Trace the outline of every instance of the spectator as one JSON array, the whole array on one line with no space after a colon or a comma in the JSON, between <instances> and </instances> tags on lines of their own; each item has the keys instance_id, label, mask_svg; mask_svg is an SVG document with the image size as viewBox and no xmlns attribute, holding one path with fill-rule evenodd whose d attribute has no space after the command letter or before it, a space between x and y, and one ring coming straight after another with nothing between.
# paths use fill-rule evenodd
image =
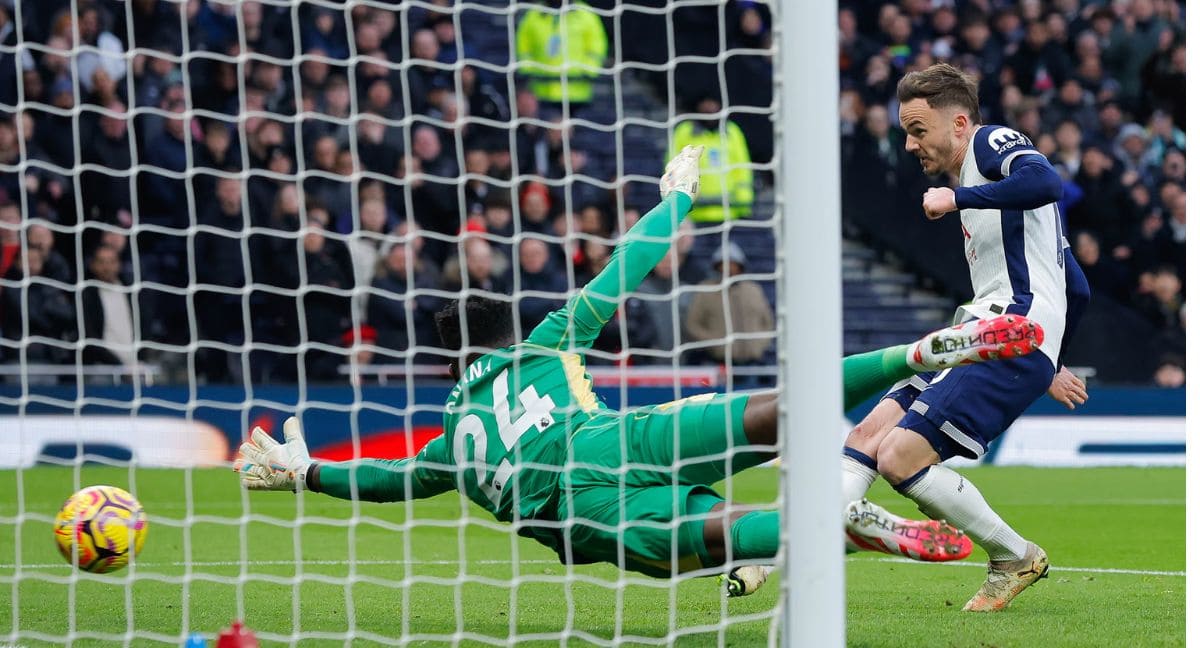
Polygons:
<instances>
[{"instance_id":1,"label":"spectator","mask_svg":"<svg viewBox=\"0 0 1200 648\"><path fill-rule=\"evenodd\" d=\"M38 247L27 247L23 256L13 263L5 277L9 284L0 290L0 333L5 340L2 346L6 362L15 362L61 364L73 361L75 355L70 346L78 333L73 299L69 291L44 281L44 254ZM21 342L33 337L48 338L51 342Z\"/></svg>"},{"instance_id":2,"label":"spectator","mask_svg":"<svg viewBox=\"0 0 1200 648\"><path fill-rule=\"evenodd\" d=\"M551 234L551 203L549 190L542 183L532 182L525 186L521 193L520 206L520 222L522 231Z\"/></svg>"},{"instance_id":3,"label":"spectator","mask_svg":"<svg viewBox=\"0 0 1200 648\"><path fill-rule=\"evenodd\" d=\"M308 164L311 173L304 177L303 184L305 193L311 196L329 210L338 214L347 213L351 210L352 192L349 180L340 173L338 167L339 148L336 138L331 135L325 135L315 140Z\"/></svg>"},{"instance_id":4,"label":"spectator","mask_svg":"<svg viewBox=\"0 0 1200 648\"><path fill-rule=\"evenodd\" d=\"M867 60L881 50L881 45L862 35L858 29L858 20L852 9L844 8L839 11L838 17L839 41L839 68L842 73L851 77L858 77L862 75Z\"/></svg>"},{"instance_id":5,"label":"spectator","mask_svg":"<svg viewBox=\"0 0 1200 648\"><path fill-rule=\"evenodd\" d=\"M468 289L486 291L494 294L505 295L511 293L511 280L499 271L491 246L482 238L476 235L465 237L461 245L465 262L465 267L458 257L453 257L447 261L443 274L443 288L447 290L459 290ZM463 283L465 274L466 284Z\"/></svg>"},{"instance_id":6,"label":"spectator","mask_svg":"<svg viewBox=\"0 0 1200 648\"><path fill-rule=\"evenodd\" d=\"M371 290L366 309L366 320L378 333L378 347L395 351L405 351L414 346L438 346L436 331L432 323L435 313L442 308L443 299L427 293L438 287L437 273L421 255L423 240L419 237L392 243L385 252ZM411 324L412 335L408 332Z\"/></svg>"},{"instance_id":7,"label":"spectator","mask_svg":"<svg viewBox=\"0 0 1200 648\"><path fill-rule=\"evenodd\" d=\"M1176 354L1167 354L1163 358L1159 366L1154 374L1154 384L1159 387L1166 388L1182 388L1185 384L1185 364L1183 358Z\"/></svg>"},{"instance_id":8,"label":"spectator","mask_svg":"<svg viewBox=\"0 0 1200 648\"><path fill-rule=\"evenodd\" d=\"M121 40L105 29L100 9L96 5L86 4L79 9L78 22L78 31L80 44L88 48L78 50L76 63L81 90L87 94L96 93L98 102L102 105L116 99L116 84L124 78L126 73L125 50Z\"/></svg>"},{"instance_id":9,"label":"spectator","mask_svg":"<svg viewBox=\"0 0 1200 648\"><path fill-rule=\"evenodd\" d=\"M703 343L704 353L710 361L727 364L745 364L762 362L772 342L771 336L753 334L774 331L774 317L762 288L756 281L740 278L746 263L745 255L737 244L731 243L713 256L713 263L720 275L702 284L708 289L697 292L688 311L686 322L687 334L692 340Z\"/></svg>"},{"instance_id":10,"label":"spectator","mask_svg":"<svg viewBox=\"0 0 1200 648\"><path fill-rule=\"evenodd\" d=\"M1082 161L1082 131L1078 123L1068 118L1059 123L1054 132L1055 146L1056 150L1051 160L1064 178L1073 178L1078 174Z\"/></svg>"},{"instance_id":11,"label":"spectator","mask_svg":"<svg viewBox=\"0 0 1200 648\"><path fill-rule=\"evenodd\" d=\"M461 70L462 97L469 117L488 120L492 122L507 123L510 118L509 103L507 98L491 84L480 78L480 74L474 66L466 65ZM472 122L468 128L468 140L471 146L488 150L499 149L508 150L508 129L501 126Z\"/></svg>"},{"instance_id":12,"label":"spectator","mask_svg":"<svg viewBox=\"0 0 1200 648\"><path fill-rule=\"evenodd\" d=\"M415 113L426 113L430 105L429 93L441 82L446 87L451 87L446 72L436 66L439 49L437 36L430 29L419 29L413 32L410 47L410 53L413 64L407 72L408 91L411 104L411 110Z\"/></svg>"},{"instance_id":13,"label":"spectator","mask_svg":"<svg viewBox=\"0 0 1200 648\"><path fill-rule=\"evenodd\" d=\"M1144 128L1137 124L1131 123L1121 128L1116 140L1115 156L1125 170L1135 172L1139 177L1146 178L1150 177L1154 161L1148 147L1148 141Z\"/></svg>"},{"instance_id":14,"label":"spectator","mask_svg":"<svg viewBox=\"0 0 1200 648\"><path fill-rule=\"evenodd\" d=\"M1090 231L1083 230L1076 233L1072 249L1088 281L1089 286L1094 292L1103 293L1125 301L1128 297L1130 288L1128 279L1123 268L1110 257L1102 252L1100 243Z\"/></svg>"},{"instance_id":15,"label":"spectator","mask_svg":"<svg viewBox=\"0 0 1200 648\"><path fill-rule=\"evenodd\" d=\"M206 289L195 291L195 305L199 339L237 346L247 341L246 322L242 290L247 284L247 267L251 260L243 251L245 226L249 225L242 208L242 182L237 176L220 178L216 182L216 198L208 203L198 219L204 229L195 235L195 260L194 265L197 283L206 285ZM212 382L240 381L241 377L241 354L212 347L204 347L197 354L197 372Z\"/></svg>"},{"instance_id":16,"label":"spectator","mask_svg":"<svg viewBox=\"0 0 1200 648\"><path fill-rule=\"evenodd\" d=\"M1092 145L1084 150L1080 170L1075 180L1084 193L1084 197L1068 214L1068 230L1089 229L1095 231L1104 249L1111 250L1124 241L1128 233L1124 221L1126 206L1125 195L1117 172L1114 168L1113 161L1098 146Z\"/></svg>"},{"instance_id":17,"label":"spectator","mask_svg":"<svg viewBox=\"0 0 1200 648\"><path fill-rule=\"evenodd\" d=\"M386 204L378 198L362 201L359 208L359 228L350 234L349 249L354 268L355 284L364 287L370 285L376 273L380 258L387 218Z\"/></svg>"},{"instance_id":18,"label":"spectator","mask_svg":"<svg viewBox=\"0 0 1200 648\"><path fill-rule=\"evenodd\" d=\"M438 43L438 52L436 60L441 63L452 67L459 59L458 49L462 48L464 59L478 59L479 57L475 47L471 42L458 40L453 15L446 13L439 13L432 18L428 25L435 35Z\"/></svg>"},{"instance_id":19,"label":"spectator","mask_svg":"<svg viewBox=\"0 0 1200 648\"><path fill-rule=\"evenodd\" d=\"M575 266L575 288L581 288L601 272L607 264L611 257L611 246L591 238L586 238L580 245L580 252L577 256Z\"/></svg>"},{"instance_id":20,"label":"spectator","mask_svg":"<svg viewBox=\"0 0 1200 648\"><path fill-rule=\"evenodd\" d=\"M684 341L682 331L694 293L687 290L676 290L686 284L680 276L677 284L674 273L681 271L681 254L678 247L674 247L657 265L638 289L655 332L654 337L659 349L676 351ZM664 363L670 358L661 358Z\"/></svg>"},{"instance_id":21,"label":"spectator","mask_svg":"<svg viewBox=\"0 0 1200 648\"><path fill-rule=\"evenodd\" d=\"M538 107L536 95L527 90L518 90L515 102L517 113L516 138L517 171L521 173L545 176L549 175L551 154L548 130L533 121L538 119Z\"/></svg>"},{"instance_id":22,"label":"spectator","mask_svg":"<svg viewBox=\"0 0 1200 648\"><path fill-rule=\"evenodd\" d=\"M121 278L121 259L118 250L101 244L92 254L88 267L92 278L97 283L90 283L83 288L81 298L84 333L89 343L83 348L83 363L90 364L122 365L133 368L138 361L135 344L135 335L129 289Z\"/></svg>"},{"instance_id":23,"label":"spectator","mask_svg":"<svg viewBox=\"0 0 1200 648\"><path fill-rule=\"evenodd\" d=\"M1011 68L1018 88L1025 94L1043 94L1052 90L1066 79L1070 71L1070 60L1059 44L1051 40L1045 22L1033 21L1028 26L1025 36L1017 50L1005 63Z\"/></svg>"},{"instance_id":24,"label":"spectator","mask_svg":"<svg viewBox=\"0 0 1200 648\"><path fill-rule=\"evenodd\" d=\"M1182 306L1182 283L1179 276L1173 267L1164 265L1151 272L1143 274L1140 282L1141 288L1135 300L1135 304L1148 320L1161 330L1168 331L1182 328L1181 314Z\"/></svg>"},{"instance_id":25,"label":"spectator","mask_svg":"<svg viewBox=\"0 0 1200 648\"><path fill-rule=\"evenodd\" d=\"M466 205L465 213L468 217L483 215L490 193L499 189L492 186L492 181L488 174L490 161L487 151L479 148L467 149L464 155L466 179L464 190Z\"/></svg>"},{"instance_id":26,"label":"spectator","mask_svg":"<svg viewBox=\"0 0 1200 648\"><path fill-rule=\"evenodd\" d=\"M551 312L561 307L564 303L568 287L565 275L556 271L550 261L550 249L545 241L535 238L524 238L519 245L519 283L516 287L523 292L532 292L553 293L557 296L535 295L526 294L518 296L518 303L521 327L518 337L525 337Z\"/></svg>"},{"instance_id":27,"label":"spectator","mask_svg":"<svg viewBox=\"0 0 1200 648\"><path fill-rule=\"evenodd\" d=\"M1078 78L1068 78L1061 86L1047 106L1043 109L1044 121L1047 125L1056 126L1066 120L1070 120L1076 123L1080 128L1089 132L1095 132L1099 127L1099 117L1095 105L1095 98L1084 89Z\"/></svg>"},{"instance_id":28,"label":"spectator","mask_svg":"<svg viewBox=\"0 0 1200 648\"><path fill-rule=\"evenodd\" d=\"M344 243L328 237L325 225L310 212L307 226L303 235L303 243L307 283L301 286L303 309L307 331L307 341L340 347L342 336L351 326L351 302L349 294L354 286L354 272L350 256ZM342 356L323 349L308 348L305 352L304 366L309 380L331 380L337 377Z\"/></svg>"},{"instance_id":29,"label":"spectator","mask_svg":"<svg viewBox=\"0 0 1200 648\"><path fill-rule=\"evenodd\" d=\"M718 116L721 110L720 102L711 97L704 97L696 103L695 110L702 117L682 122L676 127L672 137L672 147L667 154L668 160L688 145L702 145L706 149L700 161L701 176L700 187L690 218L696 222L716 222L749 216L754 199L753 179L748 146L741 130L734 121Z\"/></svg>"},{"instance_id":30,"label":"spectator","mask_svg":"<svg viewBox=\"0 0 1200 648\"><path fill-rule=\"evenodd\" d=\"M42 269L41 276L63 283L74 283L74 274L71 265L62 254L55 249L55 238L54 231L42 224L29 224L26 231L27 246L39 250L42 254Z\"/></svg>"},{"instance_id":31,"label":"spectator","mask_svg":"<svg viewBox=\"0 0 1200 648\"><path fill-rule=\"evenodd\" d=\"M524 13L517 27L515 47L518 73L529 79L529 88L533 95L550 110L559 111L564 100L573 108L572 112L592 101L595 81L603 66L608 53L608 37L601 19L585 2L573 0L564 15L561 11L562 0L545 0L546 9L531 8ZM566 84L561 81L565 73Z\"/></svg>"},{"instance_id":32,"label":"spectator","mask_svg":"<svg viewBox=\"0 0 1200 648\"><path fill-rule=\"evenodd\" d=\"M435 129L426 123L412 128L412 150L416 158L420 162L421 172L431 179L425 181L424 190L427 196L430 212L426 214L416 213L416 217L423 228L446 234L454 234L461 225L456 184L450 181L458 177L458 167L454 159L443 151L442 143Z\"/></svg>"},{"instance_id":33,"label":"spectator","mask_svg":"<svg viewBox=\"0 0 1200 648\"><path fill-rule=\"evenodd\" d=\"M83 161L102 168L107 171L85 171L80 174L81 197L82 203L91 210L86 217L111 223L116 222L128 227L132 222L130 177L116 174L128 172L132 166L125 105L118 100L113 100L104 107L113 114L101 114L97 120L98 124L92 128L87 143L82 147Z\"/></svg>"},{"instance_id":34,"label":"spectator","mask_svg":"<svg viewBox=\"0 0 1200 648\"><path fill-rule=\"evenodd\" d=\"M308 19L303 22L301 42L303 50L319 49L327 53L329 57L339 60L345 60L349 58L350 52L346 34L346 28L342 13L331 8L312 5L302 5L300 12L310 12Z\"/></svg>"}]
</instances>

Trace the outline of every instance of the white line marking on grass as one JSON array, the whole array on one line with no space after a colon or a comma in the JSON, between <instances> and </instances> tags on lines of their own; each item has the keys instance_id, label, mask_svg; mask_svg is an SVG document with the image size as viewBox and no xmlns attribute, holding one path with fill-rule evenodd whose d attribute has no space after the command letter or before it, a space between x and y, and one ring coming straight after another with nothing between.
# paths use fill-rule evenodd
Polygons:
<instances>
[{"instance_id":1,"label":"white line marking on grass","mask_svg":"<svg viewBox=\"0 0 1200 648\"><path fill-rule=\"evenodd\" d=\"M1186 577L1186 571L1142 570L1134 569L1079 567L1066 567L1050 564L1050 572L1067 572L1090 573L1136 575L1174 577ZM986 563L977 562L957 561L938 563L917 561L898 557L884 557L875 559L868 559L848 558L847 561L864 562L870 560L876 562L917 565L930 565L960 567L987 567Z\"/></svg>"},{"instance_id":2,"label":"white line marking on grass","mask_svg":"<svg viewBox=\"0 0 1200 648\"><path fill-rule=\"evenodd\" d=\"M249 567L262 566L347 566L352 563L356 565L377 565L381 566L394 565L458 565L462 564L477 565L510 565L514 562L510 560L417 560L408 561L392 559L368 560L338 560L319 559L302 561L288 560L252 560L245 563L239 561L200 561L148 562L140 561L136 563L139 568L162 567L183 567L189 565L194 568L213 567L239 567L244 564ZM40 569L69 568L70 564L65 563L45 563L20 565L14 564L0 564L0 569L14 569L19 566L23 569ZM521 560L520 564L562 564L557 560Z\"/></svg>"},{"instance_id":3,"label":"white line marking on grass","mask_svg":"<svg viewBox=\"0 0 1200 648\"><path fill-rule=\"evenodd\" d=\"M244 563L247 567L264 566L347 566L351 564L370 566L434 565L439 566L467 564L474 565L511 565L513 561L492 559L461 561L457 560L416 560L408 561L391 559L347 561L341 560L318 559L298 562L294 560L254 560L243 563L239 561L211 561L137 562L138 568L165 567L183 567L190 564L192 568L217 567L241 567ZM1064 567L1051 564L1051 572L1067 572L1177 577L1186 577L1186 571L1145 570L1116 568ZM958 561L942 563L921 562L897 557L869 558L848 558L849 561L858 562L869 561L913 565L936 565L958 567L986 567L986 563ZM70 568L67 563L22 564L21 569L41 569ZM526 565L558 565L560 561L535 559L518 561ZM11 564L0 564L0 569L14 569L19 565Z\"/></svg>"}]
</instances>

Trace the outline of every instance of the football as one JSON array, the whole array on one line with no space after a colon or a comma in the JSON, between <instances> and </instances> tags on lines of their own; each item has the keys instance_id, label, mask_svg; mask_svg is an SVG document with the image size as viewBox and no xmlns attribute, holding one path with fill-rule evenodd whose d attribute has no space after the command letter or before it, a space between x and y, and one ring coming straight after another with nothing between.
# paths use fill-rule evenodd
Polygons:
<instances>
[{"instance_id":1,"label":"football","mask_svg":"<svg viewBox=\"0 0 1200 648\"><path fill-rule=\"evenodd\" d=\"M121 569L129 563L131 555L136 556L141 550L145 541L148 525L143 507L130 493L117 487L100 485L83 488L67 499L56 516L54 534L57 547L67 561L88 572L105 573Z\"/></svg>"}]
</instances>

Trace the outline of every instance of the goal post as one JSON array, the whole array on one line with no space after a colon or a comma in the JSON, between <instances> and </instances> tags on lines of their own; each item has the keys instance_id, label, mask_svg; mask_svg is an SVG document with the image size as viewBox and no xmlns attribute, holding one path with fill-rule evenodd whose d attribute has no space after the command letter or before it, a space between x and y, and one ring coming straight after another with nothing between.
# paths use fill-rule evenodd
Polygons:
<instances>
[{"instance_id":1,"label":"goal post","mask_svg":"<svg viewBox=\"0 0 1200 648\"><path fill-rule=\"evenodd\" d=\"M777 136L780 168L783 290L779 316L783 321L781 363L784 443L781 463L786 516L785 636L787 646L839 646L845 643L845 583L839 462L842 425L841 336L827 334L842 329L840 167L838 163L836 2L780 3Z\"/></svg>"}]
</instances>

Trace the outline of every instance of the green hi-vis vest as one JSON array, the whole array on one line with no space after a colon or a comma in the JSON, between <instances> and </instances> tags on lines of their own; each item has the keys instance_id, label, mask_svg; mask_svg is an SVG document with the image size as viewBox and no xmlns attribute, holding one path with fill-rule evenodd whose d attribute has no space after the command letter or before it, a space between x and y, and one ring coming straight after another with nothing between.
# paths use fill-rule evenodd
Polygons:
<instances>
[{"instance_id":1,"label":"green hi-vis vest","mask_svg":"<svg viewBox=\"0 0 1200 648\"><path fill-rule=\"evenodd\" d=\"M668 161L680 152L686 145L702 145L706 148L700 159L700 188L690 218L697 222L711 222L742 218L750 215L754 198L752 170L749 166L750 159L748 145L740 128L732 121L726 120L724 138L720 129L710 131L691 121L682 122L676 128L673 135L673 147L665 156ZM727 213L724 201L727 194L729 207Z\"/></svg>"},{"instance_id":2,"label":"green hi-vis vest","mask_svg":"<svg viewBox=\"0 0 1200 648\"><path fill-rule=\"evenodd\" d=\"M603 65L608 52L607 36L600 18L583 2L572 2L570 10L563 14L556 9L532 8L523 15L517 28L516 41L518 72L530 78L529 90L541 101L558 102L565 98L572 103L584 103L592 100L594 79ZM564 68L567 81L563 83Z\"/></svg>"}]
</instances>

